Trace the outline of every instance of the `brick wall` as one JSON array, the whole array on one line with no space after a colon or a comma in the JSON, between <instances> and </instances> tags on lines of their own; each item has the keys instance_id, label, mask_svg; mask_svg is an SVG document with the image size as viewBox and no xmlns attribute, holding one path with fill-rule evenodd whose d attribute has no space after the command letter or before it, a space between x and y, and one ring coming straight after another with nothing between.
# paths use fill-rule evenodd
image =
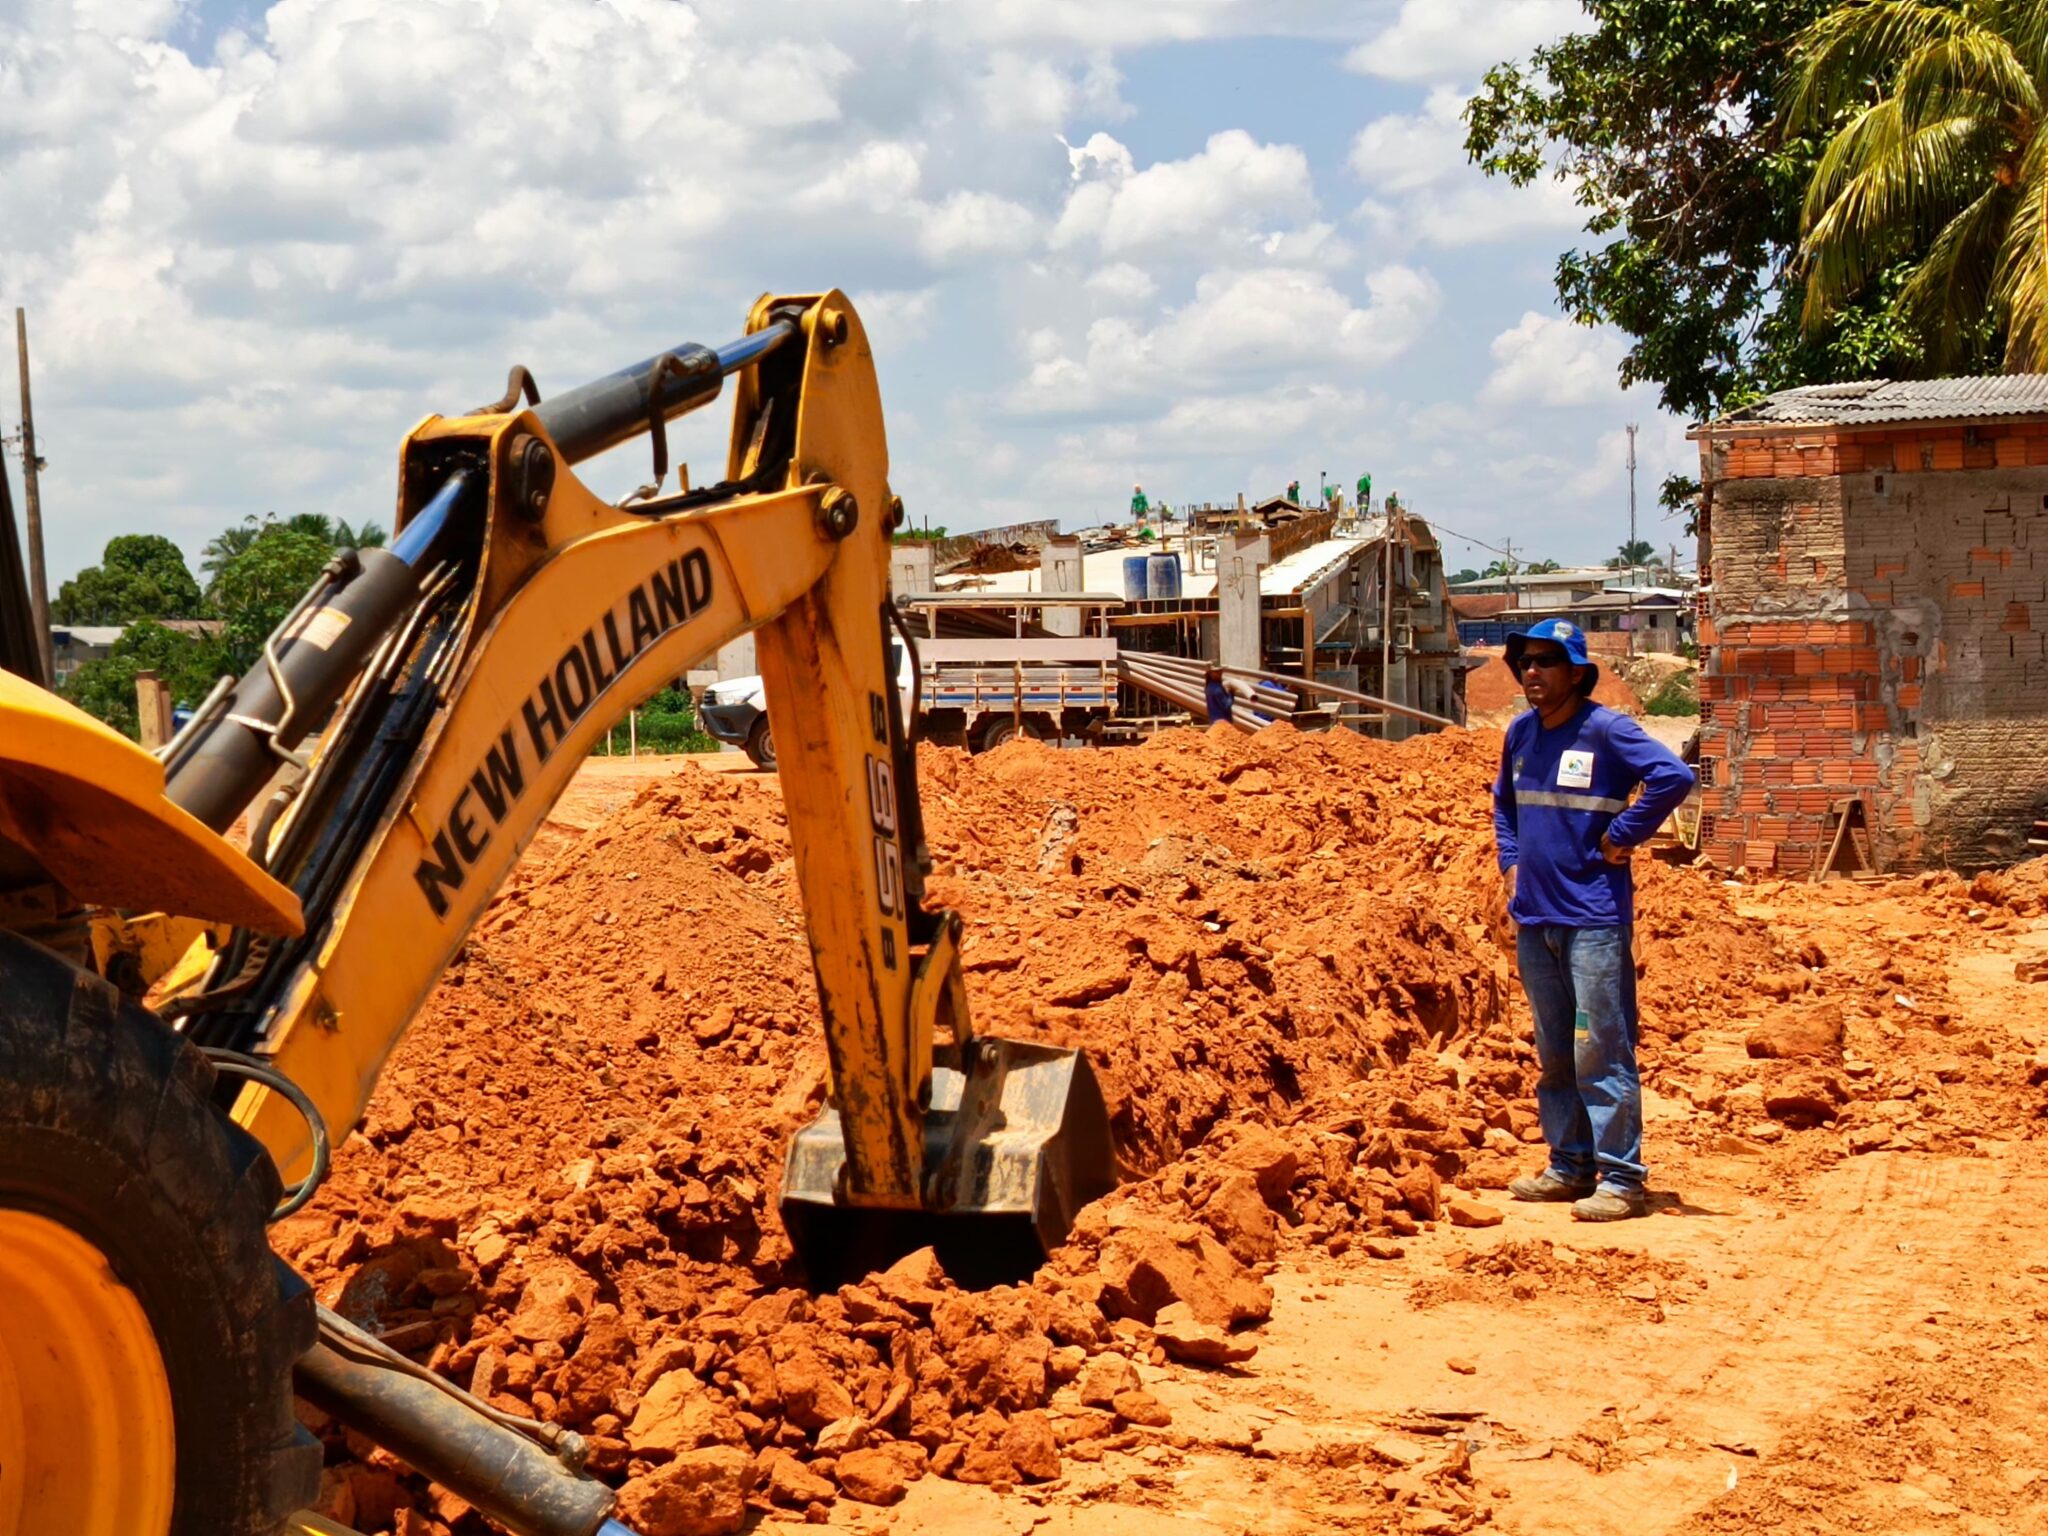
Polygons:
<instances>
[{"instance_id":1,"label":"brick wall","mask_svg":"<svg viewBox=\"0 0 2048 1536\"><path fill-rule=\"evenodd\" d=\"M1718 862L1799 873L1813 864L1831 802L1863 798L1881 862L1897 870L1938 864L1968 869L2023 857L2027 824L2048 809L2048 421L2023 427L1926 429L1862 435L1787 434L1785 439L1703 445L1703 467L1711 483L1711 646L1702 680L1705 847Z\"/></svg>"}]
</instances>

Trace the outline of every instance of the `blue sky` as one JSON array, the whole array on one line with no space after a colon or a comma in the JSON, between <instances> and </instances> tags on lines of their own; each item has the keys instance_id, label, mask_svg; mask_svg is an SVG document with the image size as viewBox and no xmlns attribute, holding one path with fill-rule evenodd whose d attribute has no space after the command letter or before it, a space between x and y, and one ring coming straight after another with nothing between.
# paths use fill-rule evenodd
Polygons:
<instances>
[{"instance_id":1,"label":"blue sky","mask_svg":"<svg viewBox=\"0 0 2048 1536\"><path fill-rule=\"evenodd\" d=\"M29 307L53 579L92 562L112 534L160 530L194 553L221 525L270 510L389 520L397 440L419 417L488 399L517 360L554 391L678 341L728 339L758 292L847 288L876 338L895 484L915 515L957 529L1049 516L1078 527L1116 514L1137 479L1157 501L1220 500L1367 470L1455 540L1453 561L1485 564L1488 543L1572 562L1605 558L1626 533L1622 426L1640 421L1645 536L1682 543L1651 503L1663 475L1690 463L1682 425L1613 381L1622 342L1557 316L1549 276L1579 221L1562 190L1491 185L1463 163L1457 109L1486 67L1578 22L1572 0L839 0L829 4L525 0L9 0L0 11L0 303ZM608 493L646 478L641 448L587 468ZM687 423L675 444L708 470L723 423Z\"/></svg>"}]
</instances>

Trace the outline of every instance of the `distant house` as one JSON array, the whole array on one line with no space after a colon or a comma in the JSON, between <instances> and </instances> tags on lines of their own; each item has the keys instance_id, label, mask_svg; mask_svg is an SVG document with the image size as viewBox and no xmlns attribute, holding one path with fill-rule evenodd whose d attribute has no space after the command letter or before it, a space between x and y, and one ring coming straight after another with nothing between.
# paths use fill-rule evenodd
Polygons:
<instances>
[{"instance_id":1,"label":"distant house","mask_svg":"<svg viewBox=\"0 0 2048 1536\"><path fill-rule=\"evenodd\" d=\"M55 681L60 686L86 662L105 658L129 626L125 625L69 625L53 624L51 628ZM223 632L224 622L218 619L165 619L152 621L174 632L200 638L217 638Z\"/></svg>"},{"instance_id":2,"label":"distant house","mask_svg":"<svg viewBox=\"0 0 2048 1536\"><path fill-rule=\"evenodd\" d=\"M127 627L122 625L101 626L51 625L55 684L61 686L81 667L88 662L105 658Z\"/></svg>"},{"instance_id":3,"label":"distant house","mask_svg":"<svg viewBox=\"0 0 2048 1536\"><path fill-rule=\"evenodd\" d=\"M1589 647L1602 653L1624 655L1645 651L1673 651L1693 636L1693 612L1689 593L1685 588L1654 585L1651 567L1621 570L1599 567L1491 578L1461 583L1449 590L1462 644L1499 645L1509 633L1546 618L1569 618L1587 633Z\"/></svg>"}]
</instances>

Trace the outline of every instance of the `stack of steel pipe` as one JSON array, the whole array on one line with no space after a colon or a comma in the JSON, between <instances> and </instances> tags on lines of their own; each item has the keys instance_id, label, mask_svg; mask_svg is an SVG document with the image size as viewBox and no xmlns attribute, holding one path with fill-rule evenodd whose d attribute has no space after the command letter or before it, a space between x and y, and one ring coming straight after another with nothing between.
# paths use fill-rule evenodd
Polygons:
<instances>
[{"instance_id":1,"label":"stack of steel pipe","mask_svg":"<svg viewBox=\"0 0 2048 1536\"><path fill-rule=\"evenodd\" d=\"M1260 688L1226 674L1225 685L1236 702L1269 718L1293 719L1298 715L1318 714L1315 706L1307 704L1281 678L1279 688ZM1159 654L1125 652L1122 659L1127 665L1160 678L1197 697L1203 697L1208 664L1201 661ZM1255 727L1261 722L1247 721Z\"/></svg>"},{"instance_id":2,"label":"stack of steel pipe","mask_svg":"<svg viewBox=\"0 0 2048 1536\"><path fill-rule=\"evenodd\" d=\"M1119 673L1123 680L1189 712L1207 722L1208 714L1200 666L1191 677L1153 664L1162 659L1147 653L1122 652L1119 658ZM1230 724L1248 734L1258 728L1250 722L1233 716Z\"/></svg>"}]
</instances>

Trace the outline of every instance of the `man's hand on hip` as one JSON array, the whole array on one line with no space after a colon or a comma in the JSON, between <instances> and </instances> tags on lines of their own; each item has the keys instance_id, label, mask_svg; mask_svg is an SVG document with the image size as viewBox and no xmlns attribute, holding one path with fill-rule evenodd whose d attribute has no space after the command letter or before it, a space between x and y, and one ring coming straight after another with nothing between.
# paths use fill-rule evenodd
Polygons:
<instances>
[{"instance_id":1,"label":"man's hand on hip","mask_svg":"<svg viewBox=\"0 0 2048 1536\"><path fill-rule=\"evenodd\" d=\"M1612 865L1625 865L1629 863L1632 855L1631 848L1615 845L1604 832L1599 839L1599 851L1606 862Z\"/></svg>"}]
</instances>

